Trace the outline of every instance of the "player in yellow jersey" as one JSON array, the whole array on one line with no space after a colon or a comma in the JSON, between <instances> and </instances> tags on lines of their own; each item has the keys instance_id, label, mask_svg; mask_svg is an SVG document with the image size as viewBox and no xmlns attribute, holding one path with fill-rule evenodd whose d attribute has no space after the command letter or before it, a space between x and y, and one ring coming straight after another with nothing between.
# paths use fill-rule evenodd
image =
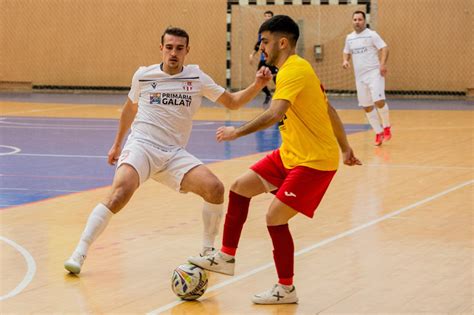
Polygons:
<instances>
[{"instance_id":1,"label":"player in yellow jersey","mask_svg":"<svg viewBox=\"0 0 474 315\"><path fill-rule=\"evenodd\" d=\"M319 80L309 63L294 52L299 34L298 26L289 16L277 15L262 24L259 31L262 36L260 48L265 55L268 64L280 68L276 80L276 90L269 108L254 119L237 128L233 127L222 127L217 130L216 136L218 141L229 141L271 126L279 121L279 127L282 138L282 146L255 164L232 184L224 228L222 249L210 255L202 257L190 257L190 262L209 270L234 275L235 256L242 229L247 217L250 199L255 196L265 192L272 192L275 196L269 207L266 218L267 227L274 246L274 259L279 280L272 289L255 295L252 300L255 304L273 304L296 303L298 300L293 282L294 249L293 240L287 224L290 219L300 213L312 218L317 207L321 201L339 165L339 144L344 164L360 166L361 162L355 157L347 139L343 126L336 112L329 103Z\"/></svg>"}]
</instances>

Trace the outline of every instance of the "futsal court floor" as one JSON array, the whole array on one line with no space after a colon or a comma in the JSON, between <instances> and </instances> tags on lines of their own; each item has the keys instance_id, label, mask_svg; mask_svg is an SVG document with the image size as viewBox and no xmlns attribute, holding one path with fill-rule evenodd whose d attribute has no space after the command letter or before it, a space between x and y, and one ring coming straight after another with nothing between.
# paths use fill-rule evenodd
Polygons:
<instances>
[{"instance_id":1,"label":"futsal court floor","mask_svg":"<svg viewBox=\"0 0 474 315\"><path fill-rule=\"evenodd\" d=\"M300 302L294 305L260 306L251 304L250 296L271 287L276 279L271 242L265 226L265 213L273 195L267 194L253 198L236 259L236 273L234 277L211 273L208 291L196 302L182 302L170 291L171 271L189 256L197 254L201 246L201 200L192 194L179 194L153 181L146 182L122 211L113 217L108 227L94 244L79 276L68 274L62 264L73 250L90 212L109 190L114 170L105 160L115 134L125 94L26 94L2 93L0 99L0 314L9 314L361 314L473 314L473 216L474 150L473 144L474 102L446 99L389 99L394 138L380 147L373 147L374 136L354 98L331 98L345 125L350 143L364 165L355 167L341 166L313 220L298 215L290 223L295 245L295 282ZM230 112L207 102L197 114L188 150L202 160L224 182L227 192L233 180L267 152L279 146L280 140L277 128L273 127L229 143L215 143L214 136L216 128L225 124L239 124L250 119L262 111L260 97L245 109Z\"/></svg>"}]
</instances>

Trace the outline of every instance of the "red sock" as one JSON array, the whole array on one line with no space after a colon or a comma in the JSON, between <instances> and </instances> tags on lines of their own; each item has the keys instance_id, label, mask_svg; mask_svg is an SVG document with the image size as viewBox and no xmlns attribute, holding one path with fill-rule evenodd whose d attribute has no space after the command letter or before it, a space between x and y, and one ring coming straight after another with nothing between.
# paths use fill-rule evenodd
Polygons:
<instances>
[{"instance_id":1,"label":"red sock","mask_svg":"<svg viewBox=\"0 0 474 315\"><path fill-rule=\"evenodd\" d=\"M249 208L250 198L245 197L231 191L230 190L229 197L229 202L225 220L223 236L223 245L221 251L227 254L234 256L236 252L240 238L241 233L244 224L247 218Z\"/></svg>"},{"instance_id":2,"label":"red sock","mask_svg":"<svg viewBox=\"0 0 474 315\"><path fill-rule=\"evenodd\" d=\"M274 259L279 279L279 283L285 285L293 285L294 265L294 246L292 237L287 223L283 225L273 226L267 226L269 232L271 237L274 249L273 252Z\"/></svg>"}]
</instances>

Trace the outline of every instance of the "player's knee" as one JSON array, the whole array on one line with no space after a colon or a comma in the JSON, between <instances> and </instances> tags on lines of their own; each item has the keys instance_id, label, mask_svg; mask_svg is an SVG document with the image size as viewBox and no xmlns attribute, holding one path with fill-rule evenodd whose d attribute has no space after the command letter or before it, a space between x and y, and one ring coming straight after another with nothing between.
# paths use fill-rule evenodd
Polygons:
<instances>
[{"instance_id":1,"label":"player's knee","mask_svg":"<svg viewBox=\"0 0 474 315\"><path fill-rule=\"evenodd\" d=\"M374 106L366 106L365 108L364 106L364 111L367 113L369 113L373 111L374 110Z\"/></svg>"},{"instance_id":2,"label":"player's knee","mask_svg":"<svg viewBox=\"0 0 474 315\"><path fill-rule=\"evenodd\" d=\"M267 226L274 226L288 224L289 220L289 218L281 213L280 211L275 211L269 210L266 215L266 222Z\"/></svg>"},{"instance_id":3,"label":"player's knee","mask_svg":"<svg viewBox=\"0 0 474 315\"><path fill-rule=\"evenodd\" d=\"M230 190L238 194L241 194L242 190L243 187L244 189L243 181L239 178L237 178L231 185Z\"/></svg>"},{"instance_id":4,"label":"player's knee","mask_svg":"<svg viewBox=\"0 0 474 315\"><path fill-rule=\"evenodd\" d=\"M385 106L385 101L383 100L378 100L380 101L376 101L375 104L377 108L381 108Z\"/></svg>"},{"instance_id":5,"label":"player's knee","mask_svg":"<svg viewBox=\"0 0 474 315\"><path fill-rule=\"evenodd\" d=\"M210 203L219 204L223 202L224 200L224 193L225 189L223 184L222 182L218 180L214 180L206 185L206 187L203 198L208 202Z\"/></svg>"},{"instance_id":6,"label":"player's knee","mask_svg":"<svg viewBox=\"0 0 474 315\"><path fill-rule=\"evenodd\" d=\"M134 190L123 186L113 189L113 190L107 200L104 204L114 213L116 213L120 211L128 202L133 194Z\"/></svg>"},{"instance_id":7,"label":"player's knee","mask_svg":"<svg viewBox=\"0 0 474 315\"><path fill-rule=\"evenodd\" d=\"M266 215L266 222L267 226L279 225L278 222L278 217L272 212L268 212Z\"/></svg>"}]
</instances>

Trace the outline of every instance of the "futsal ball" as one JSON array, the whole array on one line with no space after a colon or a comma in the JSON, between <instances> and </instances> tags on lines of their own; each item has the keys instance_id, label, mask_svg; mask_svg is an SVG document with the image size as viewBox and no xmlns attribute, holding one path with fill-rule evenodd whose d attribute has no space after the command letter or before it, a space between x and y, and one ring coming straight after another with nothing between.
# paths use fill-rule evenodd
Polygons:
<instances>
[{"instance_id":1,"label":"futsal ball","mask_svg":"<svg viewBox=\"0 0 474 315\"><path fill-rule=\"evenodd\" d=\"M188 301L197 299L204 294L207 288L208 284L208 277L207 272L203 269L195 265L188 263L178 266L173 272L172 277L172 281L171 286L174 293L180 298Z\"/></svg>"}]
</instances>

